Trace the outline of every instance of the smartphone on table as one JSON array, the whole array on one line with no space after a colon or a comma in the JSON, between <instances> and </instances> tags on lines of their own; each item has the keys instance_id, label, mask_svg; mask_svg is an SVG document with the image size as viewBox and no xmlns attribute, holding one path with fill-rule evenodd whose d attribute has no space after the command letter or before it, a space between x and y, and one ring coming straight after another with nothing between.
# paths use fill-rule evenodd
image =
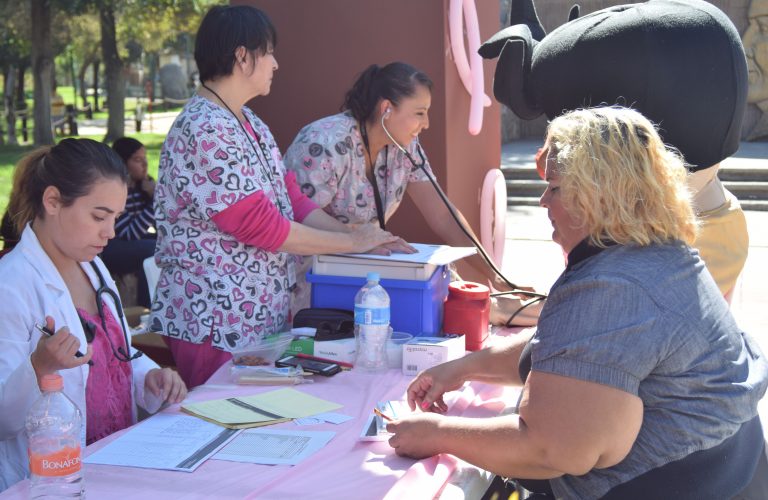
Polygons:
<instances>
[{"instance_id":1,"label":"smartphone on table","mask_svg":"<svg viewBox=\"0 0 768 500\"><path fill-rule=\"evenodd\" d=\"M289 355L281 358L274 362L276 367L295 367L300 365L304 371L325 376L331 376L341 371L341 366L335 363L296 357L297 356Z\"/></svg>"}]
</instances>

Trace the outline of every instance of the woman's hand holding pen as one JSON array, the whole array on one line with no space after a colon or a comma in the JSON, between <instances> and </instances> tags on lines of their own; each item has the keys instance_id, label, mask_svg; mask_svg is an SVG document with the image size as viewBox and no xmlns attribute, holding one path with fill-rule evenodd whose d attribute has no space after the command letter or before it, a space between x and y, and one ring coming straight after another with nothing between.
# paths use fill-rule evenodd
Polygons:
<instances>
[{"instance_id":1,"label":"woman's hand holding pen","mask_svg":"<svg viewBox=\"0 0 768 500\"><path fill-rule=\"evenodd\" d=\"M92 356L92 349L89 344L85 353L82 357L76 357L76 353L80 350L80 343L76 336L71 334L66 326L56 331L54 319L47 315L46 320L47 329L55 332L52 336L42 335L30 357L31 363L39 381L45 375L52 374L63 369L73 368L89 362Z\"/></svg>"},{"instance_id":2,"label":"woman's hand holding pen","mask_svg":"<svg viewBox=\"0 0 768 500\"><path fill-rule=\"evenodd\" d=\"M407 399L410 409L414 410L418 407L422 412L414 413L387 423L386 430L394 434L389 440L389 444L393 447L398 455L419 459L429 457L446 451L445 446L446 441L442 435L447 429L449 433L451 425L456 419L442 415L449 409L442 396L447 392L460 389L467 378L464 373L463 365L460 359L438 365L422 372L407 387Z\"/></svg>"},{"instance_id":3,"label":"woman's hand holding pen","mask_svg":"<svg viewBox=\"0 0 768 500\"><path fill-rule=\"evenodd\" d=\"M178 374L178 373L168 368L156 369L149 370L145 377L145 388L157 397L162 398L164 402L172 404L179 403L185 399L187 394L187 390L186 386Z\"/></svg>"},{"instance_id":4,"label":"woman's hand holding pen","mask_svg":"<svg viewBox=\"0 0 768 500\"><path fill-rule=\"evenodd\" d=\"M440 435L443 427L450 422L450 417L446 417L432 413L415 413L386 424L387 431L394 434L389 440L389 443L398 455L419 459L430 457L443 452L443 440Z\"/></svg>"}]
</instances>

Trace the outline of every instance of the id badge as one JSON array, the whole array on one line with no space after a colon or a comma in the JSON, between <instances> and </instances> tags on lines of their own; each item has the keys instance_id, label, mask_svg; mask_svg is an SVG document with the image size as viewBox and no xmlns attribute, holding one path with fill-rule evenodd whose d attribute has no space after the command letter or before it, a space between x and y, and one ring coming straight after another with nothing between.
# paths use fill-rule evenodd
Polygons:
<instances>
[{"instance_id":1,"label":"id badge","mask_svg":"<svg viewBox=\"0 0 768 500\"><path fill-rule=\"evenodd\" d=\"M295 289L297 284L296 275L296 267L295 256L291 255L287 255L287 268L288 288L291 292Z\"/></svg>"}]
</instances>

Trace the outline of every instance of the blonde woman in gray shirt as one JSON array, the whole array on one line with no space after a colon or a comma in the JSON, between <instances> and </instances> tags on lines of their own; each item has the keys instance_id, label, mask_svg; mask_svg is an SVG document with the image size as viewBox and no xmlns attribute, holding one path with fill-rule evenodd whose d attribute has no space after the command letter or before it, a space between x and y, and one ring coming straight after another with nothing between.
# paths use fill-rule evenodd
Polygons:
<instances>
[{"instance_id":1,"label":"blonde woman in gray shirt","mask_svg":"<svg viewBox=\"0 0 768 500\"><path fill-rule=\"evenodd\" d=\"M527 478L520 483L546 498L591 499L676 498L767 498L764 491L754 492L767 470L763 435L756 407L768 384L768 364L754 341L738 328L721 293L695 250L689 247L698 229L686 184L686 170L678 155L665 147L652 124L635 110L611 107L572 111L552 121L548 130L545 176L548 186L541 200L553 225L553 238L568 255L567 268L553 286L532 339L515 339L420 373L408 388L409 405L425 410L387 425L394 435L389 442L400 455L420 458L446 452L504 477ZM523 385L518 414L485 419L451 417L442 394L459 388L467 380Z\"/></svg>"}]
</instances>

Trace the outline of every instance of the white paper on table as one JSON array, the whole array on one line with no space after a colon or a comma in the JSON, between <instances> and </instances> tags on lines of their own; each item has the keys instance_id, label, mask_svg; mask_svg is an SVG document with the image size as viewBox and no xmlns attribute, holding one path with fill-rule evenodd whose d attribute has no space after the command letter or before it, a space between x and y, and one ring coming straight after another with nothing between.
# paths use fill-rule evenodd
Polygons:
<instances>
[{"instance_id":1,"label":"white paper on table","mask_svg":"<svg viewBox=\"0 0 768 500\"><path fill-rule=\"evenodd\" d=\"M471 255L473 255L478 251L473 247L453 247L445 245L435 245L429 244L409 243L419 251L413 254L399 253L393 253L388 256L368 254L338 254L348 257L367 259L424 264L445 265Z\"/></svg>"},{"instance_id":2,"label":"white paper on table","mask_svg":"<svg viewBox=\"0 0 768 500\"><path fill-rule=\"evenodd\" d=\"M309 417L297 418L293 420L294 424L301 426L306 425L316 425L324 423L330 423L338 425L353 419L351 416L333 412L326 412L313 415Z\"/></svg>"},{"instance_id":3,"label":"white paper on table","mask_svg":"<svg viewBox=\"0 0 768 500\"><path fill-rule=\"evenodd\" d=\"M335 432L325 431L300 431L284 429L266 429L258 428L246 430L214 456L213 459L239 462L273 465L296 465L322 448L335 436Z\"/></svg>"},{"instance_id":4,"label":"white paper on table","mask_svg":"<svg viewBox=\"0 0 768 500\"><path fill-rule=\"evenodd\" d=\"M332 412L327 412L314 415L311 417L319 419L325 422L336 424L340 424L348 421L353 419L353 417L346 415L338 413Z\"/></svg>"},{"instance_id":5,"label":"white paper on table","mask_svg":"<svg viewBox=\"0 0 768 500\"><path fill-rule=\"evenodd\" d=\"M236 436L241 430L228 429L192 416L175 414L157 414L145 420L104 447L85 458L85 463L193 472L197 467Z\"/></svg>"},{"instance_id":6,"label":"white paper on table","mask_svg":"<svg viewBox=\"0 0 768 500\"><path fill-rule=\"evenodd\" d=\"M304 417L302 418L297 418L293 420L293 423L298 426L318 425L326 422L321 419L313 417Z\"/></svg>"}]
</instances>

